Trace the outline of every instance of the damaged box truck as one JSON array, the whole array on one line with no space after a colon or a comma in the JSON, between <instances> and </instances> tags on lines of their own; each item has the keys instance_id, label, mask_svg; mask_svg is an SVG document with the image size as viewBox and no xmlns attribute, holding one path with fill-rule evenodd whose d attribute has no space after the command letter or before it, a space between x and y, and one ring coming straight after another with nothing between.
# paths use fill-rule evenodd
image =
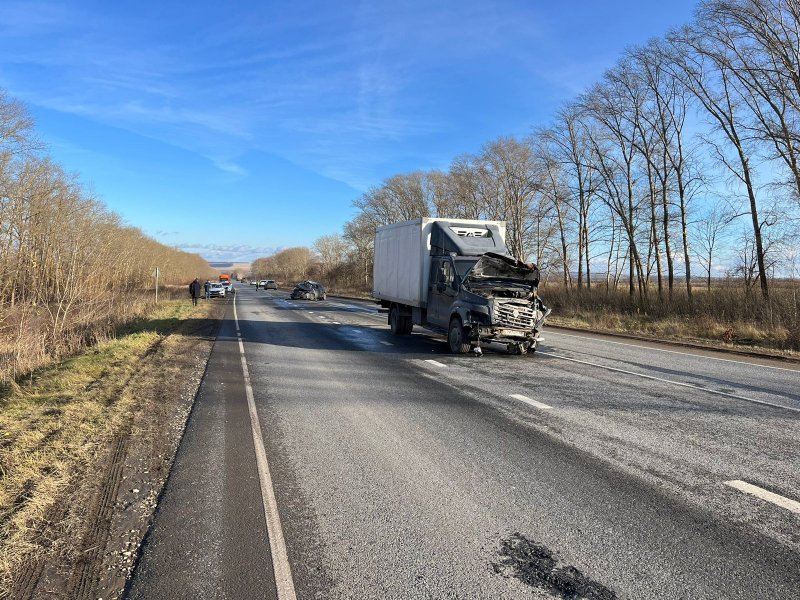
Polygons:
<instances>
[{"instance_id":1,"label":"damaged box truck","mask_svg":"<svg viewBox=\"0 0 800 600\"><path fill-rule=\"evenodd\" d=\"M510 352L520 354L535 350L540 339L539 334L549 311L538 296L539 269L509 256L505 243L505 222L431 218L422 218L380 227L376 232L374 251L374 298L388 311L388 320L392 333L399 335L411 333L414 324L446 334L450 348L454 353L481 352L481 343L488 342L504 344Z\"/></svg>"}]
</instances>

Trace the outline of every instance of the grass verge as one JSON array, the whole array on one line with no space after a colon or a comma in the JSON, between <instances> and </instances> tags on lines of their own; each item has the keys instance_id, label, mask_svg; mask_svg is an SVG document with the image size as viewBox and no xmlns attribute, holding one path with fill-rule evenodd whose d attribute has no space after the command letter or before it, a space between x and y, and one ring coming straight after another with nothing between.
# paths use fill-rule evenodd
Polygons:
<instances>
[{"instance_id":1,"label":"grass verge","mask_svg":"<svg viewBox=\"0 0 800 600\"><path fill-rule=\"evenodd\" d=\"M158 379L160 371L156 364L145 370L146 358L162 346L158 360L169 362L170 357L185 351L203 324L208 325L219 305L215 303L203 303L196 307L184 300L164 302L149 316L121 328L115 337L66 360L38 369L21 383L7 384L0 395L0 598L10 597L14 578L27 565L53 550L54 543L78 535L74 521L64 517L78 489L93 477L98 460L107 454L109 443L125 429L144 404L144 399L130 388L141 388L143 378Z\"/></svg>"}]
</instances>

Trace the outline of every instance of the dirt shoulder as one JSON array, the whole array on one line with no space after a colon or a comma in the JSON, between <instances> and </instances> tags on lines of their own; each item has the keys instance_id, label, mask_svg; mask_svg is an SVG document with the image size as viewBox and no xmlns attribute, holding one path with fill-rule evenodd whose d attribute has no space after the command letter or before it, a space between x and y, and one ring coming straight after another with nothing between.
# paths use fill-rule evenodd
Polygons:
<instances>
[{"instance_id":1,"label":"dirt shoulder","mask_svg":"<svg viewBox=\"0 0 800 600\"><path fill-rule=\"evenodd\" d=\"M225 300L216 300L193 307L186 301L167 302L152 317L132 325L115 340L33 374L29 382L4 392L0 407L0 598L34 598L107 599L120 597L164 485L210 353Z\"/></svg>"}]
</instances>

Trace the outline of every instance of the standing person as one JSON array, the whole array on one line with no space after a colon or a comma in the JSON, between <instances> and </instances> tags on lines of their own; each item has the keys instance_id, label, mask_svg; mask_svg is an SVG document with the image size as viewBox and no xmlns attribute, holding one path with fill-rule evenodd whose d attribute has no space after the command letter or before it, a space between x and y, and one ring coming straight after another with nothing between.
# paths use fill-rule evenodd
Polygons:
<instances>
[{"instance_id":1,"label":"standing person","mask_svg":"<svg viewBox=\"0 0 800 600\"><path fill-rule=\"evenodd\" d=\"M260 284L260 280L257 279L256 282L256 291L260 290L259 289Z\"/></svg>"},{"instance_id":2,"label":"standing person","mask_svg":"<svg viewBox=\"0 0 800 600\"><path fill-rule=\"evenodd\" d=\"M198 304L197 300L200 295L201 291L201 286L199 281L196 277L193 282L189 286L189 290L192 300L193 305L195 306Z\"/></svg>"},{"instance_id":3,"label":"standing person","mask_svg":"<svg viewBox=\"0 0 800 600\"><path fill-rule=\"evenodd\" d=\"M206 281L204 285L204 296L206 300L210 299L210 288L211 286L210 281L206 280Z\"/></svg>"}]
</instances>

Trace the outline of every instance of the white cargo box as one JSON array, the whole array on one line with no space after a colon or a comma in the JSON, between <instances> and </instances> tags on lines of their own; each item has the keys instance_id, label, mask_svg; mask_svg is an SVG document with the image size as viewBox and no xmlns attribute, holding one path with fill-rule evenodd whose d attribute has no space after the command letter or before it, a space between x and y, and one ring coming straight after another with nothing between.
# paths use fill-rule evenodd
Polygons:
<instances>
[{"instance_id":1,"label":"white cargo box","mask_svg":"<svg viewBox=\"0 0 800 600\"><path fill-rule=\"evenodd\" d=\"M457 235L469 235L469 227L484 227L488 224L496 225L499 229L504 243L505 237L505 221L484 221L436 218L420 218L412 220L379 227L376 232L374 252L374 287L373 294L375 298L416 307L426 307L430 262L431 232L434 222L448 222L453 230L462 229Z\"/></svg>"}]
</instances>

